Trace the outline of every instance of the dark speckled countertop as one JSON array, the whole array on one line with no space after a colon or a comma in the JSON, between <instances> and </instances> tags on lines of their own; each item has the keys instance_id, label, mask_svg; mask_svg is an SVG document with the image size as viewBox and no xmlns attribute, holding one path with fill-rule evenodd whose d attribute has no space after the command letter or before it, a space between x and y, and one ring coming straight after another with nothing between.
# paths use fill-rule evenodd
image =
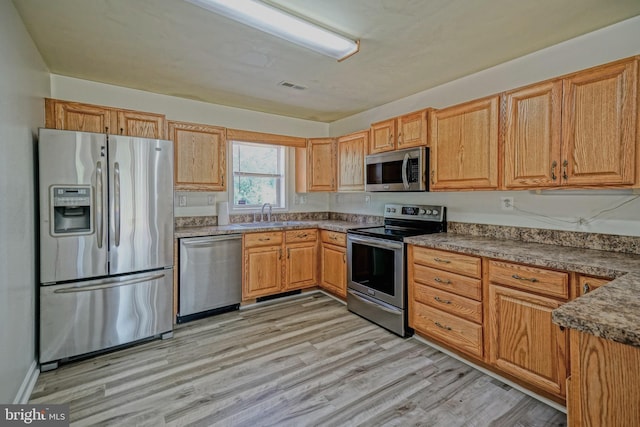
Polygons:
<instances>
[{"instance_id":1,"label":"dark speckled countertop","mask_svg":"<svg viewBox=\"0 0 640 427\"><path fill-rule=\"evenodd\" d=\"M177 239L181 238L194 237L254 232L277 231L310 228L315 228L341 232L346 232L350 229L375 226L377 224L358 223L334 220L306 220L302 221L284 221L279 225L271 225L258 222L254 223L232 224L221 226L180 227L175 229L173 237Z\"/></svg>"},{"instance_id":2,"label":"dark speckled countertop","mask_svg":"<svg viewBox=\"0 0 640 427\"><path fill-rule=\"evenodd\" d=\"M595 335L604 338L630 345L640 347L640 255L577 248L545 244L448 233L443 233L405 238L405 242L419 246L446 250L561 270L577 272L594 276L615 277L610 283L570 302L553 311L553 321L559 325Z\"/></svg>"}]
</instances>

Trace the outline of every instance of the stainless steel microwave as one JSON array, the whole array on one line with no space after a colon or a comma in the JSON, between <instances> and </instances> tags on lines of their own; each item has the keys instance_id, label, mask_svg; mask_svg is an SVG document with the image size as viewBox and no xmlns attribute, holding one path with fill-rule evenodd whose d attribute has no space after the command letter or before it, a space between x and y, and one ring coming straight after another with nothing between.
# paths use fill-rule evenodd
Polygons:
<instances>
[{"instance_id":1,"label":"stainless steel microwave","mask_svg":"<svg viewBox=\"0 0 640 427\"><path fill-rule=\"evenodd\" d=\"M366 177L365 186L365 191L370 192L402 192L429 191L428 184L429 149L425 147L418 147L375 154L367 155L365 161L365 173Z\"/></svg>"}]
</instances>

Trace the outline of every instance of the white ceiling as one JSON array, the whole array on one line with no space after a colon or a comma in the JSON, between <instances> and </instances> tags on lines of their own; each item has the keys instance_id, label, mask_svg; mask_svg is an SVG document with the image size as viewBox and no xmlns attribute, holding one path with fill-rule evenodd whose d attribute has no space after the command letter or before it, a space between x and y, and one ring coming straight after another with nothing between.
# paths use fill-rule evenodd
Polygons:
<instances>
[{"instance_id":1,"label":"white ceiling","mask_svg":"<svg viewBox=\"0 0 640 427\"><path fill-rule=\"evenodd\" d=\"M427 89L594 30L640 14L640 0L274 0L269 2L362 41L360 52L341 63L217 15L180 0L13 0L52 73L208 102L318 121L330 122ZM308 87L303 91L278 86L282 80Z\"/></svg>"}]
</instances>

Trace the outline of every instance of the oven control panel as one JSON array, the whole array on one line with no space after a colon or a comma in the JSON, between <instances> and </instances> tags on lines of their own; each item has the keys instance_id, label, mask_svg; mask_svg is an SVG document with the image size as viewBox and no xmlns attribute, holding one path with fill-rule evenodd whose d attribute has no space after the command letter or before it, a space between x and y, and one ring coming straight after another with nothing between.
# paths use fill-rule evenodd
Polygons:
<instances>
[{"instance_id":1,"label":"oven control panel","mask_svg":"<svg viewBox=\"0 0 640 427\"><path fill-rule=\"evenodd\" d=\"M418 220L435 221L439 222L443 220L445 208L443 206L429 205L412 205L390 204L386 204L384 210L384 217L388 218L407 219Z\"/></svg>"}]
</instances>

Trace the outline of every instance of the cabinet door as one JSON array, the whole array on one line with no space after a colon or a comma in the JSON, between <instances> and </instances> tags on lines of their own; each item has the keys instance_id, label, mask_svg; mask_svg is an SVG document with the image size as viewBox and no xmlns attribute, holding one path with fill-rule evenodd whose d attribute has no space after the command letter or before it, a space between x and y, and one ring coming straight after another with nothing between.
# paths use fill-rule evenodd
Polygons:
<instances>
[{"instance_id":1,"label":"cabinet door","mask_svg":"<svg viewBox=\"0 0 640 427\"><path fill-rule=\"evenodd\" d=\"M116 114L115 110L105 107L84 104L73 102L68 102L49 99L45 99L45 126L48 128L77 131L103 133L116 132Z\"/></svg>"},{"instance_id":2,"label":"cabinet door","mask_svg":"<svg viewBox=\"0 0 640 427\"><path fill-rule=\"evenodd\" d=\"M346 299L346 249L338 246L323 244L321 248L321 286L329 291Z\"/></svg>"},{"instance_id":3,"label":"cabinet door","mask_svg":"<svg viewBox=\"0 0 640 427\"><path fill-rule=\"evenodd\" d=\"M407 114L397 118L398 133L397 142L397 149L400 149L427 145L427 110L422 110L414 113Z\"/></svg>"},{"instance_id":4,"label":"cabinet door","mask_svg":"<svg viewBox=\"0 0 640 427\"><path fill-rule=\"evenodd\" d=\"M504 142L504 187L511 189L544 187L560 185L560 149L561 133L562 81L558 80L542 83L522 89L510 92L505 95L506 115Z\"/></svg>"},{"instance_id":5,"label":"cabinet door","mask_svg":"<svg viewBox=\"0 0 640 427\"><path fill-rule=\"evenodd\" d=\"M396 118L372 124L370 131L370 141L369 153L373 154L387 151L391 151L395 149Z\"/></svg>"},{"instance_id":6,"label":"cabinet door","mask_svg":"<svg viewBox=\"0 0 640 427\"><path fill-rule=\"evenodd\" d=\"M563 80L563 119L562 180L565 185L610 185L633 184L635 177L635 165L637 106L637 62L632 60L581 72Z\"/></svg>"},{"instance_id":7,"label":"cabinet door","mask_svg":"<svg viewBox=\"0 0 640 427\"><path fill-rule=\"evenodd\" d=\"M563 303L556 300L496 285L489 284L489 347L490 363L507 373L511 374L535 386L561 397L565 395L567 364L566 356L567 338L565 332L552 322L552 311Z\"/></svg>"},{"instance_id":8,"label":"cabinet door","mask_svg":"<svg viewBox=\"0 0 640 427\"><path fill-rule=\"evenodd\" d=\"M308 172L309 182L308 191L335 191L336 161L335 140L330 138L319 138L317 139L309 139L308 144L308 163L309 170Z\"/></svg>"},{"instance_id":9,"label":"cabinet door","mask_svg":"<svg viewBox=\"0 0 640 427\"><path fill-rule=\"evenodd\" d=\"M226 191L225 173L226 169L226 142L224 128L180 122L168 122L169 137L174 143L174 156L175 190Z\"/></svg>"},{"instance_id":10,"label":"cabinet door","mask_svg":"<svg viewBox=\"0 0 640 427\"><path fill-rule=\"evenodd\" d=\"M249 248L244 250L244 269L243 292L243 300L272 294L276 294L282 291L282 246L268 246L264 247Z\"/></svg>"},{"instance_id":11,"label":"cabinet door","mask_svg":"<svg viewBox=\"0 0 640 427\"><path fill-rule=\"evenodd\" d=\"M338 170L338 178L337 191L364 191L365 178L364 173L364 164L369 142L369 131L363 131L340 137L337 141L338 163L337 172Z\"/></svg>"},{"instance_id":12,"label":"cabinet door","mask_svg":"<svg viewBox=\"0 0 640 427\"><path fill-rule=\"evenodd\" d=\"M430 118L429 145L431 149L431 190L456 190L493 189L497 188L498 180L498 96L473 101L460 105L433 112Z\"/></svg>"},{"instance_id":13,"label":"cabinet door","mask_svg":"<svg viewBox=\"0 0 640 427\"><path fill-rule=\"evenodd\" d=\"M124 135L133 136L156 139L165 139L165 116L160 114L146 113L124 110L117 111L117 125L118 133Z\"/></svg>"},{"instance_id":14,"label":"cabinet door","mask_svg":"<svg viewBox=\"0 0 640 427\"><path fill-rule=\"evenodd\" d=\"M285 289L290 290L314 286L317 284L317 242L310 242L287 245L286 266L286 277L287 277Z\"/></svg>"}]
</instances>

